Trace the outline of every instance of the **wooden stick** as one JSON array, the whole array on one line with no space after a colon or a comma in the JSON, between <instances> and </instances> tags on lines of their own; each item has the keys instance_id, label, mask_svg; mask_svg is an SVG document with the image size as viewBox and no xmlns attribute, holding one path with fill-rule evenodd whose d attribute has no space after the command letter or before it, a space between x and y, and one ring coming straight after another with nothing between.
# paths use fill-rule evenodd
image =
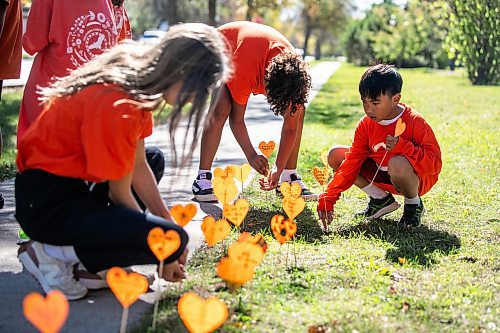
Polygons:
<instances>
[{"instance_id":1,"label":"wooden stick","mask_svg":"<svg viewBox=\"0 0 500 333\"><path fill-rule=\"evenodd\" d=\"M376 176L378 173L387 154L388 153L387 149L386 151L381 162L380 161L380 165L379 165L377 170L373 178L370 183L370 187L372 185L376 177Z\"/></svg>"},{"instance_id":2,"label":"wooden stick","mask_svg":"<svg viewBox=\"0 0 500 333\"><path fill-rule=\"evenodd\" d=\"M124 307L123 309L121 323L120 329L120 333L126 333L126 329L128 317L128 307Z\"/></svg>"},{"instance_id":3,"label":"wooden stick","mask_svg":"<svg viewBox=\"0 0 500 333\"><path fill-rule=\"evenodd\" d=\"M153 322L152 329L154 333L156 330L156 326L158 310L159 305L160 291L160 280L162 276L163 272L164 262L162 259L159 264L159 278L157 283L156 298L154 307Z\"/></svg>"}]
</instances>

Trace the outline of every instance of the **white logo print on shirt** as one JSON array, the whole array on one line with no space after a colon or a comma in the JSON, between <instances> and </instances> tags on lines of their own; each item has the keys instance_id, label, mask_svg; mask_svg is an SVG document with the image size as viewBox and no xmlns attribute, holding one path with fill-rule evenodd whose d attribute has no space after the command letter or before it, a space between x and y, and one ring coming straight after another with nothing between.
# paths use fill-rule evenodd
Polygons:
<instances>
[{"instance_id":1,"label":"white logo print on shirt","mask_svg":"<svg viewBox=\"0 0 500 333\"><path fill-rule=\"evenodd\" d=\"M94 12L89 11L88 15L82 16L76 19L68 34L66 51L70 58L70 60L74 66L78 67L87 62L105 50L113 46L116 42L117 31L113 21L103 13L97 13L97 16Z\"/></svg>"}]
</instances>

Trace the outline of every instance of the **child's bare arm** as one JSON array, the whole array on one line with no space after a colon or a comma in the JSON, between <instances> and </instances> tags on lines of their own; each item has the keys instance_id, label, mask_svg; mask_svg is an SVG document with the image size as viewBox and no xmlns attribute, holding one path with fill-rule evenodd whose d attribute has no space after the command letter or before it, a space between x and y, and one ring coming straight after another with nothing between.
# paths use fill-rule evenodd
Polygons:
<instances>
[{"instance_id":1,"label":"child's bare arm","mask_svg":"<svg viewBox=\"0 0 500 333\"><path fill-rule=\"evenodd\" d=\"M116 180L109 180L109 191L108 195L111 200L115 205L129 208L140 212L141 210L135 199L132 194L131 187L132 172L120 179Z\"/></svg>"},{"instance_id":2,"label":"child's bare arm","mask_svg":"<svg viewBox=\"0 0 500 333\"><path fill-rule=\"evenodd\" d=\"M136 155L132 180L132 185L134 189L139 197L149 210L153 214L164 218L170 220L170 216L166 207L166 205L161 196L159 191L153 174L146 159L144 141L143 139L138 141L136 152Z\"/></svg>"},{"instance_id":3,"label":"child's bare arm","mask_svg":"<svg viewBox=\"0 0 500 333\"><path fill-rule=\"evenodd\" d=\"M235 138L242 149L250 165L258 172L263 175L266 175L269 169L268 160L263 155L259 155L253 147L249 137L248 132L246 125L244 121L244 117L246 106L238 104L233 101L232 104L232 108L231 112L229 116L229 124Z\"/></svg>"}]
</instances>

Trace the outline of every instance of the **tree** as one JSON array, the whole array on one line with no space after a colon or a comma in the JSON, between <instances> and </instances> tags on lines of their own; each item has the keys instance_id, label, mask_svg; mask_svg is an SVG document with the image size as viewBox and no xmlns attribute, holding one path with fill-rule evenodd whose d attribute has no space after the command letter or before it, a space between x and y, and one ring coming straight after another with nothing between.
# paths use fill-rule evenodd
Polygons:
<instances>
[{"instance_id":1,"label":"tree","mask_svg":"<svg viewBox=\"0 0 500 333\"><path fill-rule=\"evenodd\" d=\"M214 26L216 25L216 15L217 1L215 0L208 0L208 24Z\"/></svg>"},{"instance_id":2,"label":"tree","mask_svg":"<svg viewBox=\"0 0 500 333\"><path fill-rule=\"evenodd\" d=\"M465 64L470 81L476 85L498 85L500 82L500 70L499 66L500 58L500 38L498 37L500 24L498 1L494 0L470 0L466 1L458 0L450 0L449 3L452 9L450 43L459 53L459 57Z\"/></svg>"}]
</instances>

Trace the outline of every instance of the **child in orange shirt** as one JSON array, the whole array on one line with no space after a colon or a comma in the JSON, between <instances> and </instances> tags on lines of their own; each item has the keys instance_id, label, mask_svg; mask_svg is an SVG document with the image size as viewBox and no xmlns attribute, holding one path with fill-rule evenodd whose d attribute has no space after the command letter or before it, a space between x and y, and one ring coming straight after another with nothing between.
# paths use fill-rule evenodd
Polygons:
<instances>
[{"instance_id":1,"label":"child in orange shirt","mask_svg":"<svg viewBox=\"0 0 500 333\"><path fill-rule=\"evenodd\" d=\"M62 77L68 74L70 70L76 69L113 46L123 39L131 37L131 30L127 15L123 5L123 0L98 0L76 1L44 0L33 0L25 32L23 36L23 46L26 52L32 55L36 54L28 80L25 87L19 115L17 139L20 140L28 128L42 112L43 106L39 101L40 96L37 91L38 87L46 87L51 83L53 77Z\"/></svg>"},{"instance_id":2,"label":"child in orange shirt","mask_svg":"<svg viewBox=\"0 0 500 333\"><path fill-rule=\"evenodd\" d=\"M287 39L272 27L244 21L225 24L217 29L227 38L234 66L234 73L221 92L218 102L204 127L201 143L201 152L198 176L191 187L197 201L216 201L211 182L211 167L220 142L223 127L228 118L231 129L238 143L242 149L250 165L261 174L267 176L269 171L269 165L266 157L257 153L250 140L244 119L248 100L251 94L266 94L272 112L284 118L279 148L274 168L270 176L266 191L275 188L282 181L295 182L301 185L303 198L314 201L318 196L309 191L297 174L296 168L306 104L311 85L311 80L306 64Z\"/></svg>"},{"instance_id":3,"label":"child in orange shirt","mask_svg":"<svg viewBox=\"0 0 500 333\"><path fill-rule=\"evenodd\" d=\"M362 76L359 86L359 90L365 114L356 127L352 147L334 146L329 153L328 160L335 173L334 177L328 186L326 192L320 195L317 210L320 218L325 225L331 223L333 216L333 206L343 192L354 184L370 196L370 200L364 212L356 215L371 219L379 218L399 208L398 204L392 194L402 194L404 198L404 211L399 223L402 228L414 227L420 224L424 211L424 206L420 197L429 191L437 181L442 165L440 148L431 128L422 116L410 107L400 102L401 97L402 77L391 65L379 64L369 68ZM396 136L395 130L398 120L401 124L402 134Z\"/></svg>"},{"instance_id":4,"label":"child in orange shirt","mask_svg":"<svg viewBox=\"0 0 500 333\"><path fill-rule=\"evenodd\" d=\"M22 32L22 9L21 0L0 0L0 50L2 50L0 53L0 102L2 93L3 80L10 79L16 79L20 77L22 50L21 44ZM3 146L2 132L0 127L0 158L1 158ZM4 205L4 200L2 195L0 192L0 209L2 209Z\"/></svg>"},{"instance_id":5,"label":"child in orange shirt","mask_svg":"<svg viewBox=\"0 0 500 333\"><path fill-rule=\"evenodd\" d=\"M146 241L149 231L156 227L177 232L182 240L179 249L166 259L162 277L170 281L179 281L185 277L183 268L186 258L187 233L171 220L145 156L144 138L151 134L153 125L152 111L164 100L173 106L169 128L173 137L186 103L192 104L187 120L190 125L187 130L194 133L193 143L197 141L198 124L206 109L205 104L209 96L215 94L228 75L229 63L223 38L216 29L203 24L186 24L173 26L158 45L149 46L130 41L115 47L40 91L46 108L19 141L17 163L20 172L15 181L16 218L27 235L33 240L20 250L19 258L25 268L37 278L46 293L55 288L61 290L70 300L79 299L87 294L87 286L73 278L73 264L79 263L99 278L112 266L126 267L139 264L159 264ZM108 194L104 197L93 192L91 183L108 183ZM131 185L151 214L144 214L132 194ZM177 156L174 145L172 155Z\"/></svg>"}]
</instances>

